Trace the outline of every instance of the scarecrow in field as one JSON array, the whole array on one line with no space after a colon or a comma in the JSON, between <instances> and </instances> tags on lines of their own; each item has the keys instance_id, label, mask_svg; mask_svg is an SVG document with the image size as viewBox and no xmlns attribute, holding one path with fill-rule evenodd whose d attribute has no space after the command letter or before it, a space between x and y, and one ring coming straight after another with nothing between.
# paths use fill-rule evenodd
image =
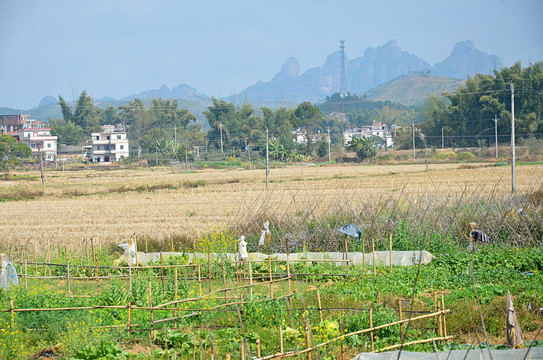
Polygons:
<instances>
[{"instance_id":1,"label":"scarecrow in field","mask_svg":"<svg viewBox=\"0 0 543 360\"><path fill-rule=\"evenodd\" d=\"M261 236L259 242L259 246L264 246L269 247L271 240L271 232L269 229L269 221L266 221L263 226L264 227L262 231L261 232Z\"/></svg>"},{"instance_id":2,"label":"scarecrow in field","mask_svg":"<svg viewBox=\"0 0 543 360\"><path fill-rule=\"evenodd\" d=\"M136 243L135 239L131 239L127 243L118 244L124 251L123 255L117 260L115 261L119 262L121 260L126 260L127 264L131 266L132 265L134 265L138 263L137 254L137 250Z\"/></svg>"},{"instance_id":3,"label":"scarecrow in field","mask_svg":"<svg viewBox=\"0 0 543 360\"><path fill-rule=\"evenodd\" d=\"M246 238L242 235L240 239L239 246L239 253L240 261L242 261L247 258L248 258L247 247L247 243L244 239Z\"/></svg>"},{"instance_id":4,"label":"scarecrow in field","mask_svg":"<svg viewBox=\"0 0 543 360\"><path fill-rule=\"evenodd\" d=\"M470 225L470 235L468 239L470 240L470 249L474 249L475 245L475 241L476 242L484 244L488 244L491 242L489 236L480 230L476 230L477 225L475 222L471 222Z\"/></svg>"},{"instance_id":5,"label":"scarecrow in field","mask_svg":"<svg viewBox=\"0 0 543 360\"><path fill-rule=\"evenodd\" d=\"M19 283L18 277L16 269L14 265L10 259L6 254L2 253L0 256L0 289L9 290L12 283L16 287Z\"/></svg>"}]
</instances>

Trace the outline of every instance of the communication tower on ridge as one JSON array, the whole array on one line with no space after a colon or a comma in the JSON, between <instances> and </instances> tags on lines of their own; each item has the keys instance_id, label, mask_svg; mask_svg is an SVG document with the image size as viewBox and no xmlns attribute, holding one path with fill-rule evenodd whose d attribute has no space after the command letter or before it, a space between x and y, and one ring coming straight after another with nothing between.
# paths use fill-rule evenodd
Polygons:
<instances>
[{"instance_id":1,"label":"communication tower on ridge","mask_svg":"<svg viewBox=\"0 0 543 360\"><path fill-rule=\"evenodd\" d=\"M343 97L347 95L346 83L345 74L345 52L344 50L345 48L343 39L340 40L341 58L341 69L340 90L340 96Z\"/></svg>"}]
</instances>

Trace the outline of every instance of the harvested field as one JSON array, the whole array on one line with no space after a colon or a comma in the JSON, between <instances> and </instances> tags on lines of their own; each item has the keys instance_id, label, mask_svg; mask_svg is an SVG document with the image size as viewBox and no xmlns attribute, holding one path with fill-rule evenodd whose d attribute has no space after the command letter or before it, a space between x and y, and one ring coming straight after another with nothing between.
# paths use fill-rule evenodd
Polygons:
<instances>
[{"instance_id":1,"label":"harvested field","mask_svg":"<svg viewBox=\"0 0 543 360\"><path fill-rule=\"evenodd\" d=\"M458 201L459 197L509 196L511 191L511 171L509 167L495 167L483 164L464 165L454 164L432 165L427 173L423 164L388 166L295 166L271 170L269 191L265 189L264 170L207 170L190 173L174 172L167 168L146 170L76 171L47 171L46 196L41 196L41 180L38 173L21 173L17 180L0 182L0 196L5 199L15 198L30 194L28 200L1 202L0 236L3 244L16 245L36 241L58 245L80 244L81 239L92 237L106 243L123 241L133 235L160 240L171 236L192 239L200 232L220 224L240 224L245 227L254 214L263 210L283 216L287 213L306 212L316 213L345 207L347 201L352 212L362 210L365 203L391 198L432 199L436 201ZM517 166L517 194L529 193L539 189L543 175L543 166Z\"/></svg>"}]
</instances>

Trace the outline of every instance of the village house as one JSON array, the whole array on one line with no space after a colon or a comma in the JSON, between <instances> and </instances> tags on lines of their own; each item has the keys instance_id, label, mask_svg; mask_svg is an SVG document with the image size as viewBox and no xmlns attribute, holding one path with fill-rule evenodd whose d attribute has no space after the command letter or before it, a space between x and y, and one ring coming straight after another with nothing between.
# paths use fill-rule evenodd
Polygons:
<instances>
[{"instance_id":1,"label":"village house","mask_svg":"<svg viewBox=\"0 0 543 360\"><path fill-rule=\"evenodd\" d=\"M13 135L18 134L19 130L32 127L37 128L41 127L41 122L29 118L30 114L21 114L7 115L0 115L0 133Z\"/></svg>"},{"instance_id":2,"label":"village house","mask_svg":"<svg viewBox=\"0 0 543 360\"><path fill-rule=\"evenodd\" d=\"M129 144L126 132L120 127L116 127L112 125L104 125L101 132L92 133L90 155L92 162L107 163L116 162L129 157Z\"/></svg>"},{"instance_id":3,"label":"village house","mask_svg":"<svg viewBox=\"0 0 543 360\"><path fill-rule=\"evenodd\" d=\"M42 154L45 161L55 161L57 157L57 144L58 136L51 135L50 128L33 127L31 128L23 128L19 130L18 137L18 141L19 141L27 145L31 149L34 156L40 156L40 152Z\"/></svg>"},{"instance_id":4,"label":"village house","mask_svg":"<svg viewBox=\"0 0 543 360\"><path fill-rule=\"evenodd\" d=\"M382 124L378 122L374 122L372 125L364 126L348 130L343 133L345 144L346 144L354 138L360 137L364 138L377 137L383 138L386 148L392 148L394 145L393 138L393 134L386 124Z\"/></svg>"}]
</instances>

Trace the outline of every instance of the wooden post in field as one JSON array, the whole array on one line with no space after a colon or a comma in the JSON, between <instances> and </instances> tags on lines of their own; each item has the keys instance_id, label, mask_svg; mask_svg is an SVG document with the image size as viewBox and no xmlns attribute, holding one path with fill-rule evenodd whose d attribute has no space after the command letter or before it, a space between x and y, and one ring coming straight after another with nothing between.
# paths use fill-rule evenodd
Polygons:
<instances>
[{"instance_id":1,"label":"wooden post in field","mask_svg":"<svg viewBox=\"0 0 543 360\"><path fill-rule=\"evenodd\" d=\"M268 256L268 265L269 271L270 289L270 296L273 300L274 295L273 292L273 278L272 273L271 258L272 257Z\"/></svg>"},{"instance_id":2,"label":"wooden post in field","mask_svg":"<svg viewBox=\"0 0 543 360\"><path fill-rule=\"evenodd\" d=\"M70 286L70 261L68 258L66 261L67 283L67 288L68 296L71 297L72 297Z\"/></svg>"},{"instance_id":3,"label":"wooden post in field","mask_svg":"<svg viewBox=\"0 0 543 360\"><path fill-rule=\"evenodd\" d=\"M89 252L88 239L85 239L86 256L87 260L87 266L90 266L90 257Z\"/></svg>"},{"instance_id":4,"label":"wooden post in field","mask_svg":"<svg viewBox=\"0 0 543 360\"><path fill-rule=\"evenodd\" d=\"M389 243L389 247L390 251L389 254L390 254L389 258L390 262L390 272L392 272L392 233L390 233Z\"/></svg>"},{"instance_id":5,"label":"wooden post in field","mask_svg":"<svg viewBox=\"0 0 543 360\"><path fill-rule=\"evenodd\" d=\"M165 289L165 284L163 268L163 259L162 250L159 254L160 258L160 272L162 287L163 292Z\"/></svg>"},{"instance_id":6,"label":"wooden post in field","mask_svg":"<svg viewBox=\"0 0 543 360\"><path fill-rule=\"evenodd\" d=\"M201 267L199 262L197 267L198 279L198 284L199 292L199 296L202 296L202 292L201 279Z\"/></svg>"},{"instance_id":7,"label":"wooden post in field","mask_svg":"<svg viewBox=\"0 0 543 360\"><path fill-rule=\"evenodd\" d=\"M128 261L129 273L129 289L131 295L132 293L132 265L130 260Z\"/></svg>"},{"instance_id":8,"label":"wooden post in field","mask_svg":"<svg viewBox=\"0 0 543 360\"><path fill-rule=\"evenodd\" d=\"M344 360L344 344L343 337L344 331L341 320L340 322L339 320L339 326L340 336L342 336L340 342L340 355L341 353L340 359L343 360Z\"/></svg>"},{"instance_id":9,"label":"wooden post in field","mask_svg":"<svg viewBox=\"0 0 543 360\"><path fill-rule=\"evenodd\" d=\"M92 253L95 270L95 274L97 286L97 292L99 296L100 294L100 283L98 273L98 263L97 258L94 247L94 242L92 237L91 239Z\"/></svg>"},{"instance_id":10,"label":"wooden post in field","mask_svg":"<svg viewBox=\"0 0 543 360\"><path fill-rule=\"evenodd\" d=\"M310 325L307 316L305 318L305 337L306 349L310 349L311 348L310 329ZM307 351L307 359L310 360L312 359L311 352L310 350L308 353Z\"/></svg>"},{"instance_id":11,"label":"wooden post in field","mask_svg":"<svg viewBox=\"0 0 543 360\"><path fill-rule=\"evenodd\" d=\"M376 274L376 266L375 255L374 244L374 240L372 237L372 249L373 265L373 275L375 278Z\"/></svg>"},{"instance_id":12,"label":"wooden post in field","mask_svg":"<svg viewBox=\"0 0 543 360\"><path fill-rule=\"evenodd\" d=\"M370 328L373 329L373 310L371 307L369 310L369 316ZM372 353L374 350L374 333L372 329L370 332L371 348Z\"/></svg>"},{"instance_id":13,"label":"wooden post in field","mask_svg":"<svg viewBox=\"0 0 543 360\"><path fill-rule=\"evenodd\" d=\"M279 333L280 339L280 353L283 353L284 351L284 347L283 332L282 325L280 325Z\"/></svg>"},{"instance_id":14,"label":"wooden post in field","mask_svg":"<svg viewBox=\"0 0 543 360\"><path fill-rule=\"evenodd\" d=\"M362 270L363 280L365 277L365 239L362 239L362 247L363 265Z\"/></svg>"},{"instance_id":15,"label":"wooden post in field","mask_svg":"<svg viewBox=\"0 0 543 360\"><path fill-rule=\"evenodd\" d=\"M443 316L441 313L438 318L439 326L439 336L442 337L443 337L443 331L442 322ZM441 308L441 304L438 300L437 303L437 311L439 311L444 310Z\"/></svg>"},{"instance_id":16,"label":"wooden post in field","mask_svg":"<svg viewBox=\"0 0 543 360\"><path fill-rule=\"evenodd\" d=\"M318 307L320 319L321 324L323 321L322 306L321 302L320 291L318 287L317 290L317 295Z\"/></svg>"},{"instance_id":17,"label":"wooden post in field","mask_svg":"<svg viewBox=\"0 0 543 360\"><path fill-rule=\"evenodd\" d=\"M240 342L240 358L243 360L245 359L245 351L244 346L244 342L243 338Z\"/></svg>"},{"instance_id":18,"label":"wooden post in field","mask_svg":"<svg viewBox=\"0 0 543 360\"><path fill-rule=\"evenodd\" d=\"M15 328L14 323L15 319L15 315L14 308L13 300L14 299L10 298L10 314L11 330L13 331Z\"/></svg>"},{"instance_id":19,"label":"wooden post in field","mask_svg":"<svg viewBox=\"0 0 543 360\"><path fill-rule=\"evenodd\" d=\"M25 259L25 290L28 290L28 271L27 267L28 259Z\"/></svg>"},{"instance_id":20,"label":"wooden post in field","mask_svg":"<svg viewBox=\"0 0 543 360\"><path fill-rule=\"evenodd\" d=\"M150 344L151 352L153 351L153 343L152 341L154 329L154 317L153 310L152 291L152 286L151 282L148 282L149 305L150 311L150 320L151 330L149 333L149 340Z\"/></svg>"},{"instance_id":21,"label":"wooden post in field","mask_svg":"<svg viewBox=\"0 0 543 360\"><path fill-rule=\"evenodd\" d=\"M225 304L227 301L227 294L226 287L227 289L226 280L225 267L224 262L221 263L222 267L222 271L223 285L223 289L225 289L224 294L225 300Z\"/></svg>"},{"instance_id":22,"label":"wooden post in field","mask_svg":"<svg viewBox=\"0 0 543 360\"><path fill-rule=\"evenodd\" d=\"M231 358L231 354L229 353L228 352L225 356L225 360L230 360Z\"/></svg>"},{"instance_id":23,"label":"wooden post in field","mask_svg":"<svg viewBox=\"0 0 543 360\"><path fill-rule=\"evenodd\" d=\"M289 241L290 240L286 239L286 243L287 259L287 264L286 262L287 268L288 287L288 291L289 297L292 292L291 289L291 284L290 265L290 256Z\"/></svg>"},{"instance_id":24,"label":"wooden post in field","mask_svg":"<svg viewBox=\"0 0 543 360\"><path fill-rule=\"evenodd\" d=\"M436 312L438 311L438 307L436 295L436 291L432 292L432 297L434 305L434 312ZM434 318L436 328L436 332L439 332L439 317L437 314Z\"/></svg>"},{"instance_id":25,"label":"wooden post in field","mask_svg":"<svg viewBox=\"0 0 543 360\"><path fill-rule=\"evenodd\" d=\"M443 316L443 336L447 337L446 317L444 313ZM441 297L441 305L442 310L445 310L444 299L444 295L442 292Z\"/></svg>"},{"instance_id":26,"label":"wooden post in field","mask_svg":"<svg viewBox=\"0 0 543 360\"><path fill-rule=\"evenodd\" d=\"M399 314L399 320L401 321L403 320L402 305L402 299L400 299L398 300ZM403 323L400 323L400 341L403 342Z\"/></svg>"},{"instance_id":27,"label":"wooden post in field","mask_svg":"<svg viewBox=\"0 0 543 360\"><path fill-rule=\"evenodd\" d=\"M34 240L34 255L35 271L35 275L38 276L38 268L37 261L38 263L37 254L37 244Z\"/></svg>"},{"instance_id":28,"label":"wooden post in field","mask_svg":"<svg viewBox=\"0 0 543 360\"><path fill-rule=\"evenodd\" d=\"M128 303L127 312L128 310L127 321L127 331L130 332L131 320L131 300L129 300Z\"/></svg>"},{"instance_id":29,"label":"wooden post in field","mask_svg":"<svg viewBox=\"0 0 543 360\"><path fill-rule=\"evenodd\" d=\"M249 286L250 292L250 297L252 300L253 296L253 283L252 268L252 264L249 260L248 264L249 270L249 282L250 288Z\"/></svg>"},{"instance_id":30,"label":"wooden post in field","mask_svg":"<svg viewBox=\"0 0 543 360\"><path fill-rule=\"evenodd\" d=\"M178 299L178 270L176 267L174 270L174 301L177 301ZM178 304L176 302L174 305L174 317L176 318L175 321L175 328L179 327L178 326L177 312L177 308Z\"/></svg>"},{"instance_id":31,"label":"wooden post in field","mask_svg":"<svg viewBox=\"0 0 543 360\"><path fill-rule=\"evenodd\" d=\"M208 288L210 294L211 292L211 265L210 256L210 252L208 252L208 284Z\"/></svg>"},{"instance_id":32,"label":"wooden post in field","mask_svg":"<svg viewBox=\"0 0 543 360\"><path fill-rule=\"evenodd\" d=\"M47 243L47 261L46 261L48 264L51 263L51 256L50 245L50 241L48 238ZM50 265L47 265L45 268L46 272L45 270L44 275L47 275L47 268L49 271L49 276L51 276L51 269Z\"/></svg>"},{"instance_id":33,"label":"wooden post in field","mask_svg":"<svg viewBox=\"0 0 543 360\"><path fill-rule=\"evenodd\" d=\"M260 342L260 338L257 338L256 341L256 345L257 357L261 357L261 351Z\"/></svg>"}]
</instances>

